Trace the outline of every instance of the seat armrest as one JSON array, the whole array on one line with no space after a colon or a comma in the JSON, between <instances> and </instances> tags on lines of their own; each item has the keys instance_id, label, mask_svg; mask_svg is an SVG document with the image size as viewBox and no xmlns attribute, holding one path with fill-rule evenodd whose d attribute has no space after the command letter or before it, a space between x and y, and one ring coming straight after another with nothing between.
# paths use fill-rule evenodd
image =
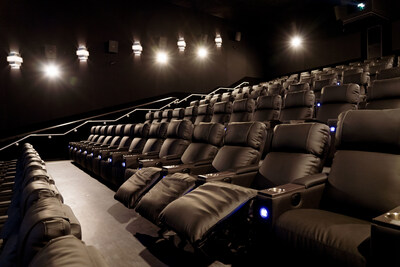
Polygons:
<instances>
[{"instance_id":1,"label":"seat armrest","mask_svg":"<svg viewBox=\"0 0 400 267\"><path fill-rule=\"evenodd\" d=\"M311 175L301 178L299 178L290 183L262 190L259 191L254 205L253 214L255 221L270 229L273 227L278 217L283 213L291 209L304 208L318 208L321 200L327 176L324 172L319 174ZM264 215L261 214L261 209L264 209Z\"/></svg>"},{"instance_id":2,"label":"seat armrest","mask_svg":"<svg viewBox=\"0 0 400 267\"><path fill-rule=\"evenodd\" d=\"M399 206L391 210L374 218L373 218L371 226L371 242L372 266L384 266L388 264L395 266L398 265L398 260L397 256L400 249L400 206Z\"/></svg>"},{"instance_id":3,"label":"seat armrest","mask_svg":"<svg viewBox=\"0 0 400 267\"><path fill-rule=\"evenodd\" d=\"M153 159L154 158L151 158L147 159L139 159L138 164L139 162L139 168L152 167L161 167L162 165L161 160L157 158Z\"/></svg>"},{"instance_id":4,"label":"seat armrest","mask_svg":"<svg viewBox=\"0 0 400 267\"><path fill-rule=\"evenodd\" d=\"M138 161L140 154L136 155L124 155L123 158L124 163L125 161L125 166L126 168L135 167L138 165Z\"/></svg>"},{"instance_id":5,"label":"seat armrest","mask_svg":"<svg viewBox=\"0 0 400 267\"><path fill-rule=\"evenodd\" d=\"M211 173L201 174L197 176L197 179L202 183L213 181L225 181L227 182L231 180L231 177L235 176L237 174L233 171L224 171L222 172L215 172Z\"/></svg>"},{"instance_id":6,"label":"seat armrest","mask_svg":"<svg viewBox=\"0 0 400 267\"><path fill-rule=\"evenodd\" d=\"M163 165L162 168L163 172L167 174L171 174L179 172L184 173L189 173L190 171L190 167L193 165L187 164L173 164L171 165Z\"/></svg>"},{"instance_id":7,"label":"seat armrest","mask_svg":"<svg viewBox=\"0 0 400 267\"><path fill-rule=\"evenodd\" d=\"M203 160L195 162L192 164L195 166L210 165L212 163L213 159L205 159L207 160Z\"/></svg>"},{"instance_id":8,"label":"seat armrest","mask_svg":"<svg viewBox=\"0 0 400 267\"><path fill-rule=\"evenodd\" d=\"M293 184L304 186L305 189L307 189L316 185L324 184L326 182L328 175L325 173L320 173L312 175L311 175L296 179L297 180L292 181Z\"/></svg>"},{"instance_id":9,"label":"seat armrest","mask_svg":"<svg viewBox=\"0 0 400 267\"><path fill-rule=\"evenodd\" d=\"M164 161L173 160L180 159L182 155L180 154L174 154L172 155L167 155L162 157L161 159L162 161L166 160Z\"/></svg>"}]
</instances>

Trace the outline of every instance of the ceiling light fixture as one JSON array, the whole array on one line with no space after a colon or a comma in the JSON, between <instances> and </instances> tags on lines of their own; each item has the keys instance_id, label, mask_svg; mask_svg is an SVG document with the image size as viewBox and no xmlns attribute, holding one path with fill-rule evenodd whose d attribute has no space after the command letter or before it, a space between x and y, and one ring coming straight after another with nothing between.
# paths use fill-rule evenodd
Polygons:
<instances>
[{"instance_id":1,"label":"ceiling light fixture","mask_svg":"<svg viewBox=\"0 0 400 267\"><path fill-rule=\"evenodd\" d=\"M204 47L199 47L197 51L197 56L202 59L203 59L207 57L208 53L207 49Z\"/></svg>"},{"instance_id":2,"label":"ceiling light fixture","mask_svg":"<svg viewBox=\"0 0 400 267\"><path fill-rule=\"evenodd\" d=\"M59 67L53 64L49 64L44 67L44 71L47 77L48 76L50 78L55 78L59 76L60 74L60 72Z\"/></svg>"},{"instance_id":3,"label":"ceiling light fixture","mask_svg":"<svg viewBox=\"0 0 400 267\"><path fill-rule=\"evenodd\" d=\"M290 42L292 47L297 48L299 48L302 44L303 41L301 37L297 36L296 36L292 38Z\"/></svg>"},{"instance_id":4,"label":"ceiling light fixture","mask_svg":"<svg viewBox=\"0 0 400 267\"><path fill-rule=\"evenodd\" d=\"M160 51L158 53L157 51L156 60L157 62L161 64L166 64L168 61L168 56L166 52Z\"/></svg>"}]
</instances>

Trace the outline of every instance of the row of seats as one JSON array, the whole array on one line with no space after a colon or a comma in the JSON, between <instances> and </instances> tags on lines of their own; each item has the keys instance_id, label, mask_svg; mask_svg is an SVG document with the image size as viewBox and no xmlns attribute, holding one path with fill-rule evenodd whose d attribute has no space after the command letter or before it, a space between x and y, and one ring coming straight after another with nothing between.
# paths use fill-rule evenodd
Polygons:
<instances>
[{"instance_id":1,"label":"row of seats","mask_svg":"<svg viewBox=\"0 0 400 267\"><path fill-rule=\"evenodd\" d=\"M47 172L45 163L31 144L27 143L22 146L19 159L0 163L1 177L0 191L1 203L1 231L0 266L108 266L96 248L86 245L81 239L81 226L70 207L64 203L63 198L50 174Z\"/></svg>"},{"instance_id":2,"label":"row of seats","mask_svg":"<svg viewBox=\"0 0 400 267\"><path fill-rule=\"evenodd\" d=\"M148 161L144 160L123 185L116 191L115 198L126 206L134 209L141 215L161 228L160 233L173 231L183 240L189 242L192 246L218 258L219 249L207 250L207 242L215 241L216 233L226 235L230 228L237 238L237 231L243 231L244 227L258 227L255 236L245 236L245 241L257 239L284 255L291 252L297 256L292 263L296 262L323 264L327 262L336 266L381 266L380 264L396 264L395 252L399 250L397 218L400 202L398 186L400 179L396 164L399 160L400 109L378 110L349 110L340 114L336 136L336 151L330 173L322 172L330 141L329 127L325 124L316 122L277 125L274 129L271 150L262 161L261 155L266 136L265 124L258 122L238 122L228 124L225 132L219 124L203 123L195 129L197 138L208 140L200 145L207 152L217 151L211 162L196 161L171 165L164 161L161 166L153 163L160 159L152 159L153 164L147 165ZM194 146L185 156L196 156ZM227 240L226 246L230 246L238 240ZM248 223L248 219L257 221L257 225ZM287 259L279 258L280 261L291 261ZM252 233L249 228L246 233Z\"/></svg>"}]
</instances>

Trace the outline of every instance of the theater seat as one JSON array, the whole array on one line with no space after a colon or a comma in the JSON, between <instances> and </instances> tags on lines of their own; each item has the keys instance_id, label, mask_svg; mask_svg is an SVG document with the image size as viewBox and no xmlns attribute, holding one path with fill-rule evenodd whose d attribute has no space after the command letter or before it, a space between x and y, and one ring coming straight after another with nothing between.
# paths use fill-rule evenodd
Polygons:
<instances>
[{"instance_id":1,"label":"theater seat","mask_svg":"<svg viewBox=\"0 0 400 267\"><path fill-rule=\"evenodd\" d=\"M377 80L388 79L399 77L400 77L400 66L396 66L398 67L394 67L386 69L381 70L377 73L376 78Z\"/></svg>"},{"instance_id":2,"label":"theater seat","mask_svg":"<svg viewBox=\"0 0 400 267\"><path fill-rule=\"evenodd\" d=\"M310 181L304 180L295 192L301 196L298 206L283 205L275 211L271 206L276 207L278 201L284 202L292 197L294 193L287 192L279 197L270 197L268 201L272 201L268 207L275 216L276 221L271 222L274 226L273 231L277 240L274 244L285 257L282 262L286 264L310 264L314 262L318 266L324 265L328 262L331 266L383 266L398 265L396 254L400 248L398 222L394 212L399 212L400 200L400 182L398 164L400 159L399 150L400 130L400 109L389 109L385 110L353 110L342 113L339 118L336 140L337 149L330 172L325 179L317 183L306 184Z\"/></svg>"},{"instance_id":3,"label":"theater seat","mask_svg":"<svg viewBox=\"0 0 400 267\"><path fill-rule=\"evenodd\" d=\"M213 114L213 107L209 104L203 104L198 106L198 114L194 123L195 125L200 123L201 122L210 122Z\"/></svg>"},{"instance_id":4,"label":"theater seat","mask_svg":"<svg viewBox=\"0 0 400 267\"><path fill-rule=\"evenodd\" d=\"M271 151L262 162L259 168L240 173L234 172L224 173L227 182L209 182L202 185L166 206L159 215L159 219L169 229L174 231L181 237L186 239L196 247L202 245L217 231L224 232L228 229L236 228L237 231L242 231L251 226L245 223L248 218L249 210L253 209L251 201L255 199L259 190L267 189L294 181L304 177L320 173L323 167L326 154L330 141L329 130L328 126L320 123L303 123L301 124L282 124L275 127ZM243 212L244 216L230 220L242 209L248 210ZM228 238L228 243L237 241ZM177 214L185 214L178 218ZM246 236L246 239L252 237Z\"/></svg>"},{"instance_id":5,"label":"theater seat","mask_svg":"<svg viewBox=\"0 0 400 267\"><path fill-rule=\"evenodd\" d=\"M201 166L189 166L189 172L178 172L165 177L152 188L147 194L143 196L136 208L137 211L152 222L158 224L158 215L161 210L172 201L179 198L197 186L211 180L222 180L225 178L217 175L228 171L239 172L251 169L258 169L266 136L264 123L258 122L235 122L228 124L224 139L224 144L218 151L211 163ZM210 177L207 181L198 177L199 174Z\"/></svg>"},{"instance_id":6,"label":"theater seat","mask_svg":"<svg viewBox=\"0 0 400 267\"><path fill-rule=\"evenodd\" d=\"M189 120L194 124L196 120L198 113L198 106L189 106L184 109L184 115L183 119L185 119Z\"/></svg>"},{"instance_id":7,"label":"theater seat","mask_svg":"<svg viewBox=\"0 0 400 267\"><path fill-rule=\"evenodd\" d=\"M145 167L140 170L131 178L120 187L114 197L129 208L134 208L137 200L163 176L170 175L177 172L191 173L191 169L200 168L204 165L209 165L214 158L223 142L224 133L224 126L219 123L210 123L201 123L195 126L194 127L192 141L182 155L180 159L156 159L156 163L152 162L152 166L159 166L157 167L147 168ZM137 184L136 178L138 180L140 176L142 182L146 187L146 191ZM148 163L144 162L143 165L149 165Z\"/></svg>"}]
</instances>

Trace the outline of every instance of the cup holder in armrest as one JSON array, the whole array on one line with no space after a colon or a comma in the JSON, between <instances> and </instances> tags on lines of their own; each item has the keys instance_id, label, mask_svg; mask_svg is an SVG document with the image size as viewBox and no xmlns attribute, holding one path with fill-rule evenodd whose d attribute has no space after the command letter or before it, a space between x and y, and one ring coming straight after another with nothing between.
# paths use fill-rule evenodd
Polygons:
<instances>
[{"instance_id":1,"label":"cup holder in armrest","mask_svg":"<svg viewBox=\"0 0 400 267\"><path fill-rule=\"evenodd\" d=\"M373 219L373 222L380 225L384 225L388 227L395 228L400 230L400 206L399 206Z\"/></svg>"},{"instance_id":2,"label":"cup holder in armrest","mask_svg":"<svg viewBox=\"0 0 400 267\"><path fill-rule=\"evenodd\" d=\"M400 221L400 212L389 212L385 214L385 217L392 220L399 221Z\"/></svg>"},{"instance_id":3,"label":"cup holder in armrest","mask_svg":"<svg viewBox=\"0 0 400 267\"><path fill-rule=\"evenodd\" d=\"M266 189L258 191L258 194L261 195L265 196L272 197L284 194L291 193L292 193L299 190L303 190L304 188L304 186L296 184L285 184L279 186Z\"/></svg>"}]
</instances>

